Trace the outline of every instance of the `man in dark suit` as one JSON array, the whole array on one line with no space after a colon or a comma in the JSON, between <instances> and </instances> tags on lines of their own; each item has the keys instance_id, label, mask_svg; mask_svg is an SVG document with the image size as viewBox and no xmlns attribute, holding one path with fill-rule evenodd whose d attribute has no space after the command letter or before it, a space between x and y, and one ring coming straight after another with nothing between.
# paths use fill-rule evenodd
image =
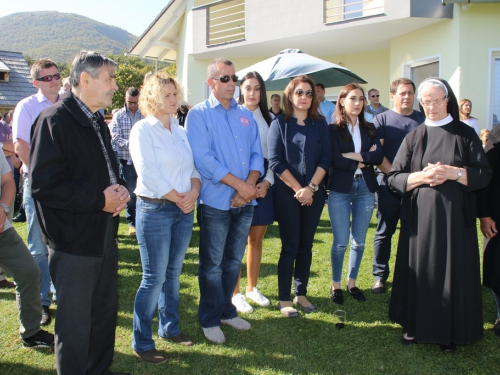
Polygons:
<instances>
[{"instance_id":1,"label":"man in dark suit","mask_svg":"<svg viewBox=\"0 0 500 375\"><path fill-rule=\"evenodd\" d=\"M117 232L120 211L125 207L130 198L124 182L118 180L118 167L111 145L109 131L98 109L111 105L113 93L118 89L115 81L116 63L108 58L94 52L81 51L74 59L70 75L72 90L65 93L61 101L41 112L32 130L29 178L44 241L49 247L49 269L58 294L58 304L55 327L55 351L57 372L61 375L92 374L112 374L108 367L112 364L118 303L117 270L118 265Z\"/></svg>"}]
</instances>

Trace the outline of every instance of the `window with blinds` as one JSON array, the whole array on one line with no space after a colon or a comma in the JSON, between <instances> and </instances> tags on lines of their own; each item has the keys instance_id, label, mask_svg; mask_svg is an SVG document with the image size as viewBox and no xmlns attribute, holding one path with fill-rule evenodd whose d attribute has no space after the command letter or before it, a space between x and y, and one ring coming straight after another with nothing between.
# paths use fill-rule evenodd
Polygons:
<instances>
[{"instance_id":1,"label":"window with blinds","mask_svg":"<svg viewBox=\"0 0 500 375\"><path fill-rule=\"evenodd\" d=\"M245 4L244 0L231 0L215 4L207 7L207 46L211 46L216 45L239 41L245 39Z\"/></svg>"}]
</instances>

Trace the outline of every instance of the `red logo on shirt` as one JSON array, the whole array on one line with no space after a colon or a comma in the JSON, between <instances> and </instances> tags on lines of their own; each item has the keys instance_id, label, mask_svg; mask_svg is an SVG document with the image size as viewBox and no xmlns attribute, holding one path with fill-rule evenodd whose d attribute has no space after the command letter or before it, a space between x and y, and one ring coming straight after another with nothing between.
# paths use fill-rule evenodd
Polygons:
<instances>
[{"instance_id":1,"label":"red logo on shirt","mask_svg":"<svg viewBox=\"0 0 500 375\"><path fill-rule=\"evenodd\" d=\"M239 119L241 124L245 126L250 126L250 121L248 117L244 116L240 116Z\"/></svg>"}]
</instances>

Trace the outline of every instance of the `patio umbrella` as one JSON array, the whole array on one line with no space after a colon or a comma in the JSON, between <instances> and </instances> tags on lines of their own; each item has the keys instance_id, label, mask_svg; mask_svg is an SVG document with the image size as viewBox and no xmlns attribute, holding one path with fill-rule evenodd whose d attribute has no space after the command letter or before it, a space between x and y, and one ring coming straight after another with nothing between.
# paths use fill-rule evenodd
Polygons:
<instances>
[{"instance_id":1,"label":"patio umbrella","mask_svg":"<svg viewBox=\"0 0 500 375\"><path fill-rule=\"evenodd\" d=\"M361 83L368 83L349 69L343 67L307 54L297 49L287 49L282 51L277 55L246 68L237 72L238 77L243 77L248 71L255 71L259 73L266 83L266 89L269 91L283 90L293 77L305 74L311 76L315 82L324 84L327 87L343 86L343 85L354 82Z\"/></svg>"}]
</instances>

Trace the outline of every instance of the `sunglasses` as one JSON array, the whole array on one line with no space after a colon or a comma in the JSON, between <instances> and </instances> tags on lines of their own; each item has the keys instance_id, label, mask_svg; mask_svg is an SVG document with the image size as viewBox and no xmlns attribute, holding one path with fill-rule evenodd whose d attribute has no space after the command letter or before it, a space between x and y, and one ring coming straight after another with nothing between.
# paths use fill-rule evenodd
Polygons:
<instances>
[{"instance_id":1,"label":"sunglasses","mask_svg":"<svg viewBox=\"0 0 500 375\"><path fill-rule=\"evenodd\" d=\"M230 75L223 75L218 78L211 78L215 80L220 80L220 82L224 83L228 83L231 79L233 82L237 82L238 80L238 76L236 75L228 76Z\"/></svg>"},{"instance_id":2,"label":"sunglasses","mask_svg":"<svg viewBox=\"0 0 500 375\"><path fill-rule=\"evenodd\" d=\"M381 95L371 95L371 97L379 97Z\"/></svg>"},{"instance_id":3,"label":"sunglasses","mask_svg":"<svg viewBox=\"0 0 500 375\"><path fill-rule=\"evenodd\" d=\"M57 73L53 75L47 75L42 77L36 78L37 81L50 82L54 79L56 80L60 80L61 77L60 73Z\"/></svg>"},{"instance_id":4,"label":"sunglasses","mask_svg":"<svg viewBox=\"0 0 500 375\"><path fill-rule=\"evenodd\" d=\"M304 92L304 91L300 89L296 91L295 90L294 95L299 98L303 96L304 95L309 98L312 98L314 95L313 91L308 91Z\"/></svg>"}]
</instances>

